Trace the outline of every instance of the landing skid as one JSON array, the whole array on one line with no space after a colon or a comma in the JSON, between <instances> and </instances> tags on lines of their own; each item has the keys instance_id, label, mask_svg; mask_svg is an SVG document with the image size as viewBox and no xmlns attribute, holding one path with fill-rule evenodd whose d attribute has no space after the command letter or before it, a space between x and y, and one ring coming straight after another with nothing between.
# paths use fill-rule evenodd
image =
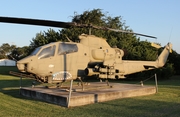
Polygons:
<instances>
[{"instance_id":1,"label":"landing skid","mask_svg":"<svg viewBox=\"0 0 180 117\"><path fill-rule=\"evenodd\" d=\"M106 80L105 82L82 82L82 80L78 82L73 82L72 84L72 88L71 88L71 84L67 83L69 84L62 83L56 84L51 85L53 84L43 84L35 86L37 85L34 85L34 87L40 87L38 86L43 87L42 86L46 88L53 89L58 89L62 91L68 92L70 91L70 87L71 89L71 91L76 92L91 91L95 90L99 90L113 88L113 85L110 85L109 81Z\"/></svg>"}]
</instances>

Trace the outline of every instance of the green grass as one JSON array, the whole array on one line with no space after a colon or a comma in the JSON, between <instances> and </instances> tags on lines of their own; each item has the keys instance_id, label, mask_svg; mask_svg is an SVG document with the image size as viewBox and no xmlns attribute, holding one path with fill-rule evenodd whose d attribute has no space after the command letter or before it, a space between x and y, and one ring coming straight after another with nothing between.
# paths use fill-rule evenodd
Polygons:
<instances>
[{"instance_id":1,"label":"green grass","mask_svg":"<svg viewBox=\"0 0 180 117\"><path fill-rule=\"evenodd\" d=\"M99 103L82 106L79 107L67 108L52 104L24 97L19 95L19 91L20 81L18 77L8 75L2 74L0 76L0 116L5 117L9 116L16 117L54 117L58 116L69 117L107 117L105 116L114 117L132 117L137 116L156 117L154 116L161 117L167 116L176 117L180 117L180 76L176 76L168 80L162 80L158 81L158 93L153 95L137 97L130 98L120 99ZM30 86L32 81L29 79L23 79L22 86ZM148 81L143 85L154 85L154 81ZM137 81L122 81L125 82L133 83ZM1 72L4 71L0 66Z\"/></svg>"}]
</instances>

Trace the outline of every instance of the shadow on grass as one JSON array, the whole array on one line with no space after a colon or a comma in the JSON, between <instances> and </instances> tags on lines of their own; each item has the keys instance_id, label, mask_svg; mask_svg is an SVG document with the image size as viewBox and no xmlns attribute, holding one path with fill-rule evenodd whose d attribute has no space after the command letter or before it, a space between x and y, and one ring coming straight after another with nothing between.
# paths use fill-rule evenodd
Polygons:
<instances>
[{"instance_id":1,"label":"shadow on grass","mask_svg":"<svg viewBox=\"0 0 180 117\"><path fill-rule=\"evenodd\" d=\"M7 78L6 77L6 75L1 75L0 78L0 92L7 95L17 98L28 99L23 97L25 96L21 96L20 93L20 87L30 87L32 84L33 80L31 79L22 78L22 82L20 79L21 78L15 77L7 76ZM6 80L3 79L8 79Z\"/></svg>"},{"instance_id":2,"label":"shadow on grass","mask_svg":"<svg viewBox=\"0 0 180 117\"><path fill-rule=\"evenodd\" d=\"M90 105L90 106L94 106L96 108L87 109L87 111L91 112L92 115L93 117L93 114L92 112L97 112L99 113L98 115L101 116L123 116L134 117L138 116L145 117L152 117L165 116L169 116L173 117L180 116L179 109L180 111L180 103L170 102L166 101L162 101L146 99L141 99L129 98L127 99L120 99L107 102L102 102L94 105ZM86 108L89 108L89 106L86 106ZM96 115L94 115L94 116L98 116ZM82 106L81 108L83 108ZM85 110L86 112L86 109Z\"/></svg>"},{"instance_id":3,"label":"shadow on grass","mask_svg":"<svg viewBox=\"0 0 180 117\"><path fill-rule=\"evenodd\" d=\"M0 70L1 68L0 73L2 75L10 75L9 72L12 71L19 72L19 71L16 66L0 66Z\"/></svg>"}]
</instances>

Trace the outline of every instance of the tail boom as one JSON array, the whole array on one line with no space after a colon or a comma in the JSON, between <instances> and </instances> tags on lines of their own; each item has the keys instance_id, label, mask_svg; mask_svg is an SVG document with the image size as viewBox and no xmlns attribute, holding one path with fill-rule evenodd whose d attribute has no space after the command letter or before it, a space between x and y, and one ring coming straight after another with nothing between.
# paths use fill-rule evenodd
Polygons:
<instances>
[{"instance_id":1,"label":"tail boom","mask_svg":"<svg viewBox=\"0 0 180 117\"><path fill-rule=\"evenodd\" d=\"M170 43L168 43L163 50L156 61L137 61L127 60L123 60L122 66L123 64L124 68L124 75L126 75L139 72L153 69L162 67L164 66L166 62L170 52L171 52L172 48L172 44Z\"/></svg>"}]
</instances>

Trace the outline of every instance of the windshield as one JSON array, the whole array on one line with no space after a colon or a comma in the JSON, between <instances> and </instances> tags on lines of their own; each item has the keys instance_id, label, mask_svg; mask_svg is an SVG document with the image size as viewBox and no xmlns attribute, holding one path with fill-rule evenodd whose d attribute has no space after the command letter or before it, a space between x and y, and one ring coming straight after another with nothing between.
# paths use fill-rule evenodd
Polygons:
<instances>
[{"instance_id":1,"label":"windshield","mask_svg":"<svg viewBox=\"0 0 180 117\"><path fill-rule=\"evenodd\" d=\"M78 51L78 48L76 44L69 44L65 43L61 43L59 44L58 53L59 55L64 54L66 54L76 52Z\"/></svg>"},{"instance_id":2,"label":"windshield","mask_svg":"<svg viewBox=\"0 0 180 117\"><path fill-rule=\"evenodd\" d=\"M42 47L39 47L37 48L29 55L33 56L37 54L41 48Z\"/></svg>"},{"instance_id":3,"label":"windshield","mask_svg":"<svg viewBox=\"0 0 180 117\"><path fill-rule=\"evenodd\" d=\"M54 56L56 46L54 45L52 46L50 46L43 49L42 50L39 54L38 57L38 59L48 58L49 57Z\"/></svg>"}]
</instances>

